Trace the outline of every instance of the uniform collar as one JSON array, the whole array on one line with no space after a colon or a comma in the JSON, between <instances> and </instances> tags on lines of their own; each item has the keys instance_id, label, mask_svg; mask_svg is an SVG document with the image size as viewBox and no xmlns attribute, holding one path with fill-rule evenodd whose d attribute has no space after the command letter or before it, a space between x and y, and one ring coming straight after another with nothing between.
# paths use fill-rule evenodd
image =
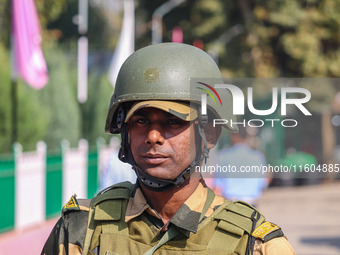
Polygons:
<instances>
[{"instance_id":1,"label":"uniform collar","mask_svg":"<svg viewBox=\"0 0 340 255\"><path fill-rule=\"evenodd\" d=\"M196 233L199 221L200 216L207 198L207 188L203 179L202 179L196 189L192 194L177 211L169 222L186 231ZM125 217L125 223L135 218L145 212L156 218L161 219L157 212L149 205L146 199L143 194L138 182L137 183L134 190L129 200ZM219 196L215 196L214 200L205 215L207 217L213 212L215 207L222 204L225 199Z\"/></svg>"}]
</instances>

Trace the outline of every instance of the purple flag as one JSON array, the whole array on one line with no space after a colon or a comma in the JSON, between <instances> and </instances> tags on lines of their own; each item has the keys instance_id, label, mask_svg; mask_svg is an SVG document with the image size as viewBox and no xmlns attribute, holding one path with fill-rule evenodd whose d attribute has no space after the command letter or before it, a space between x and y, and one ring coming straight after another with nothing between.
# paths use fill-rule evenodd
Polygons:
<instances>
[{"instance_id":1,"label":"purple flag","mask_svg":"<svg viewBox=\"0 0 340 255\"><path fill-rule=\"evenodd\" d=\"M48 81L48 73L46 63L41 48L41 42L42 42L38 17L36 8L33 0L12 0L12 42L13 64L12 71L14 76L18 75L28 84L35 89L40 89L44 87Z\"/></svg>"}]
</instances>

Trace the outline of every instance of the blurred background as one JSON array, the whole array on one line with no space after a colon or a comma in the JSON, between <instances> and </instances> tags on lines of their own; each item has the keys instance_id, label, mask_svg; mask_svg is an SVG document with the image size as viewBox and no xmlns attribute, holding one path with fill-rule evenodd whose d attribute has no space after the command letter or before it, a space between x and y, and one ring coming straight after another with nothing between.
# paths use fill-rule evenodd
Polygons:
<instances>
[{"instance_id":1,"label":"blurred background","mask_svg":"<svg viewBox=\"0 0 340 255\"><path fill-rule=\"evenodd\" d=\"M312 162L316 164L336 165L340 163L340 84L336 78L340 77L340 0L273 1L255 0L225 1L221 0L124 0L0 0L0 192L3 200L0 212L0 254L38 254L63 206L74 192L80 197L92 198L99 189L106 186L104 180L112 179L112 183L119 181L108 173L117 168L116 156L120 138L104 134L105 117L119 67L128 55L141 47L160 42L182 42L201 48L212 56L220 68L225 78L328 78L325 83L308 86L314 100L308 107L313 117L305 118L297 112L291 112L289 116L299 120L299 128L261 128L251 131L248 135L249 144L264 155L268 163ZM315 255L340 254L340 196L339 173L329 171L311 180L305 176L273 176L257 204L268 218L282 227L298 254ZM272 101L270 90L260 87L254 95L254 104L260 109L269 109ZM30 52L32 47L43 54L33 55L33 63L39 63L33 80L25 71L25 66L35 67L24 55ZM217 149L231 146L229 136L224 134ZM22 37L20 26L27 27L26 37ZM34 30L36 16L39 28Z\"/></svg>"}]
</instances>

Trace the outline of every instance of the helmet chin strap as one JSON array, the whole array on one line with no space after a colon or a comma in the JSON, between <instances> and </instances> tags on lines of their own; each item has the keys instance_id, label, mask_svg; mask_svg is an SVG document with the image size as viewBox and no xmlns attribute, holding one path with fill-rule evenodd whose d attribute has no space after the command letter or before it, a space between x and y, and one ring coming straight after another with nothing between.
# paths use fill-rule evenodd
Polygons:
<instances>
[{"instance_id":1,"label":"helmet chin strap","mask_svg":"<svg viewBox=\"0 0 340 255\"><path fill-rule=\"evenodd\" d=\"M196 156L195 160L191 162L189 166L180 173L176 178L172 180L159 178L152 176L147 173L137 165L133 157L130 146L127 127L126 123L122 128L121 133L122 137L121 146L118 157L123 162L131 164L137 175L137 179L141 185L150 190L158 192L162 192L182 185L187 178L188 180L195 169L201 162L202 160L206 160L209 156L209 152L207 148L207 140L204 131L205 126L208 122L208 119L206 115L200 116L199 116L199 124L194 126L195 131L196 147ZM203 142L203 151L202 148L202 140Z\"/></svg>"},{"instance_id":2,"label":"helmet chin strap","mask_svg":"<svg viewBox=\"0 0 340 255\"><path fill-rule=\"evenodd\" d=\"M153 191L160 192L165 191L177 186L181 186L184 182L184 181L190 177L192 170L196 166L195 161L194 161L178 176L173 180L163 179L155 177L152 176L148 174L139 167L137 165L133 166L133 168L137 174L138 180L142 185L148 189Z\"/></svg>"}]
</instances>

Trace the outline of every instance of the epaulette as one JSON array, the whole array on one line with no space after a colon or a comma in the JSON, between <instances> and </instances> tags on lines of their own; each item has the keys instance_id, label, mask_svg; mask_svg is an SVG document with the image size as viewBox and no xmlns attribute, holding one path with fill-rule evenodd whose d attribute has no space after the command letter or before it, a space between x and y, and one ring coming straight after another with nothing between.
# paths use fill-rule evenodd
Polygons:
<instances>
[{"instance_id":1,"label":"epaulette","mask_svg":"<svg viewBox=\"0 0 340 255\"><path fill-rule=\"evenodd\" d=\"M134 185L127 181L125 182L121 182L104 189L104 190L99 192L97 196L93 198L90 204L91 207L94 206L99 203L106 200L123 199L127 199L131 196L130 195Z\"/></svg>"},{"instance_id":2,"label":"epaulette","mask_svg":"<svg viewBox=\"0 0 340 255\"><path fill-rule=\"evenodd\" d=\"M125 213L125 206L123 206L123 203L127 204L127 202L133 189L134 185L129 182L122 182L111 186L98 193L98 195L91 200L90 206L91 210L94 210L94 220L112 220L119 221Z\"/></svg>"},{"instance_id":3,"label":"epaulette","mask_svg":"<svg viewBox=\"0 0 340 255\"><path fill-rule=\"evenodd\" d=\"M231 202L227 202L223 207L225 208L218 215L213 218L222 220L218 226L228 232L235 233L233 234L243 235L243 232L250 234L252 233L252 229L254 229L260 225L265 219L263 215L253 207L246 203L241 201ZM255 214L258 217L253 218Z\"/></svg>"},{"instance_id":4,"label":"epaulette","mask_svg":"<svg viewBox=\"0 0 340 255\"><path fill-rule=\"evenodd\" d=\"M89 211L89 207L91 200L92 199L78 199L77 200L76 195L73 195L67 203L63 206L62 211L63 214L70 211Z\"/></svg>"},{"instance_id":5,"label":"epaulette","mask_svg":"<svg viewBox=\"0 0 340 255\"><path fill-rule=\"evenodd\" d=\"M259 226L253 231L252 236L261 240L264 242L266 242L274 238L284 236L283 232L280 227L275 224L274 224L270 222L266 221Z\"/></svg>"}]
</instances>

